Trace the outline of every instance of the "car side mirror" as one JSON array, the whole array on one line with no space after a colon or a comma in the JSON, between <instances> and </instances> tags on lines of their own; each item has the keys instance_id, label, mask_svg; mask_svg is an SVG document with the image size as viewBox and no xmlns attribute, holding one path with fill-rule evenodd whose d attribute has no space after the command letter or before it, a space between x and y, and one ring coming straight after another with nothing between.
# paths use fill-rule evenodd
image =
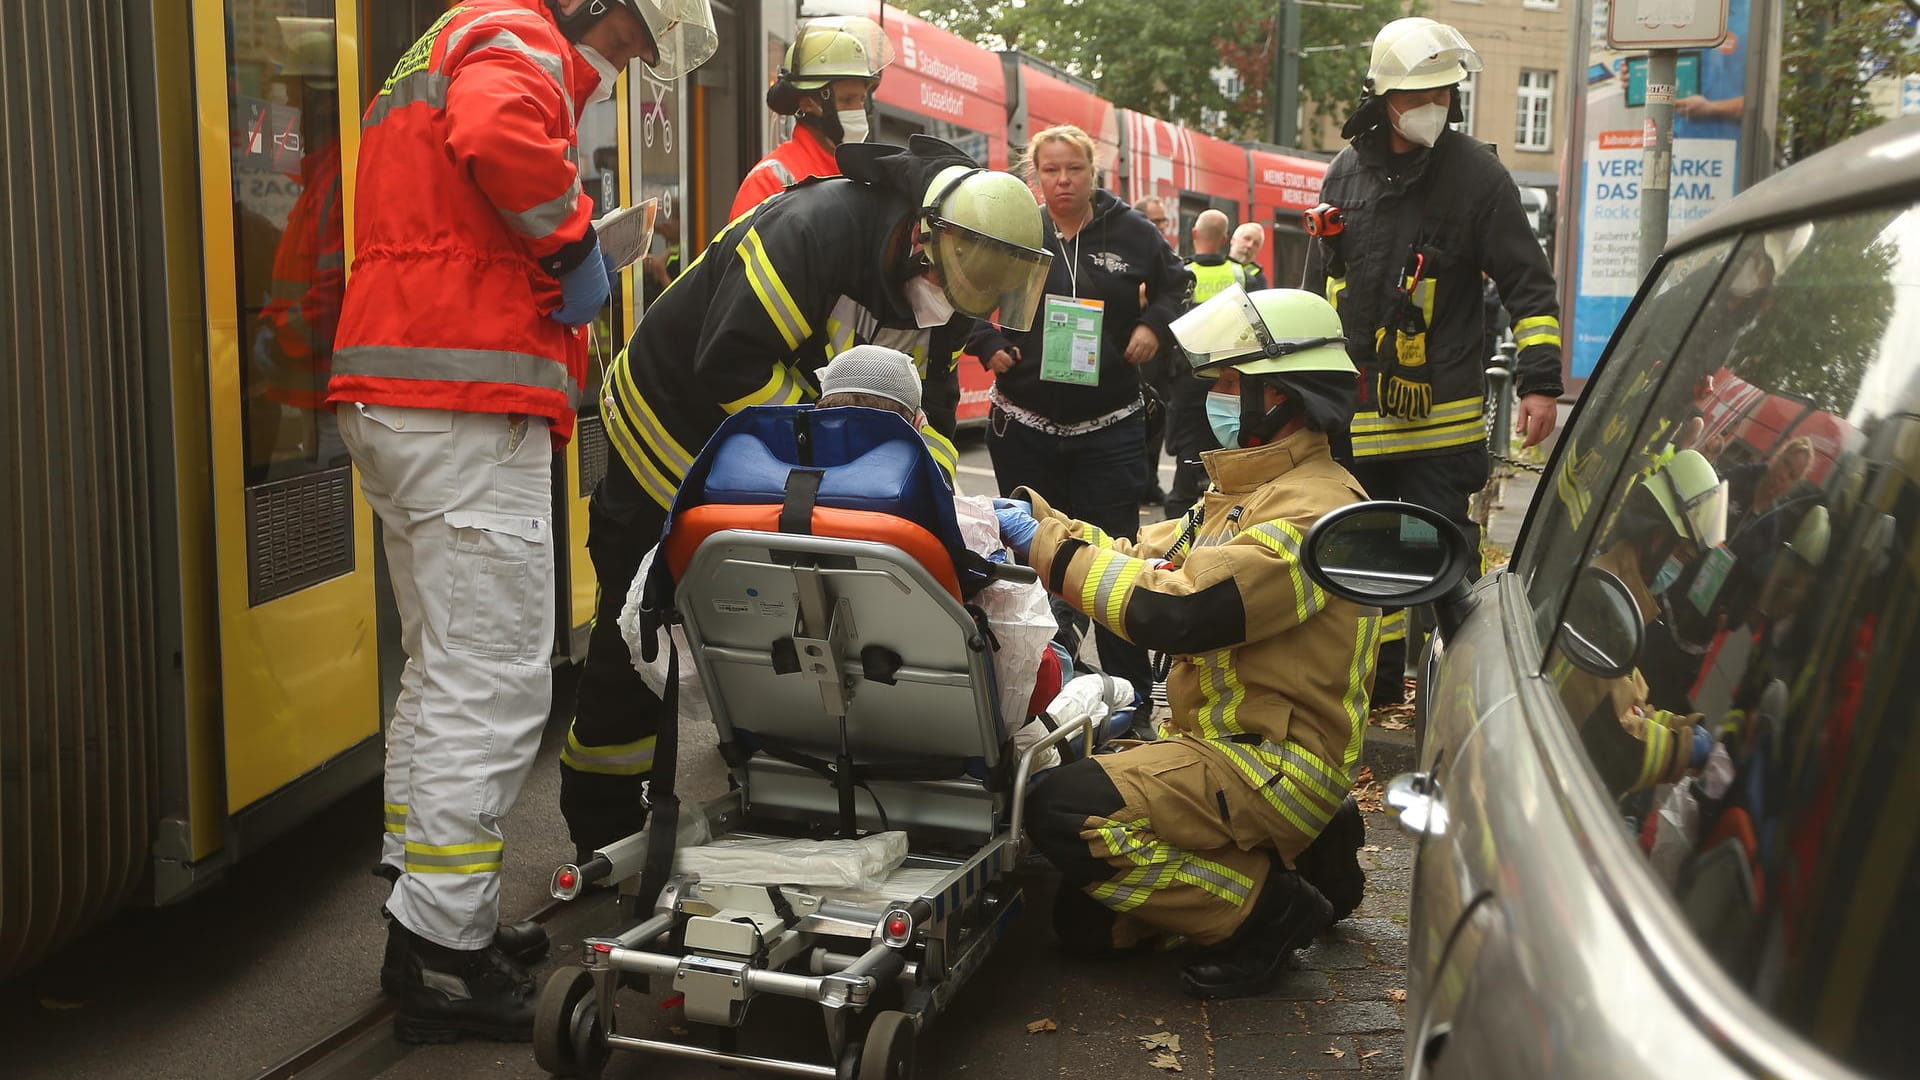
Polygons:
<instances>
[{"instance_id":1,"label":"car side mirror","mask_svg":"<svg viewBox=\"0 0 1920 1080\"><path fill-rule=\"evenodd\" d=\"M1577 670L1605 679L1622 678L1632 672L1644 637L1644 627L1638 606L1628 586L1617 576L1595 565L1582 569L1570 597L1558 634L1557 648Z\"/></svg>"},{"instance_id":2,"label":"car side mirror","mask_svg":"<svg viewBox=\"0 0 1920 1080\"><path fill-rule=\"evenodd\" d=\"M1392 501L1367 501L1344 506L1321 517L1305 534L1303 560L1310 578L1328 592L1357 604L1399 609L1434 602L1442 631L1451 633L1464 613L1459 607L1478 568L1479 556L1465 535L1438 511L1409 503Z\"/></svg>"}]
</instances>

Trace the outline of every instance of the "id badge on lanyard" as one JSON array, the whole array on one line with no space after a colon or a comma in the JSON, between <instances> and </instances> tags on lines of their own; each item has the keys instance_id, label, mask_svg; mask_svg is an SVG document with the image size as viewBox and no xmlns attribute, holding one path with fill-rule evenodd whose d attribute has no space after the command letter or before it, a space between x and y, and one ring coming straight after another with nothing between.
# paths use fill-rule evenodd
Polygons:
<instances>
[{"instance_id":1,"label":"id badge on lanyard","mask_svg":"<svg viewBox=\"0 0 1920 1080\"><path fill-rule=\"evenodd\" d=\"M1048 294L1044 303L1043 355L1040 376L1042 380L1090 386L1098 385L1104 304L1100 300Z\"/></svg>"}]
</instances>

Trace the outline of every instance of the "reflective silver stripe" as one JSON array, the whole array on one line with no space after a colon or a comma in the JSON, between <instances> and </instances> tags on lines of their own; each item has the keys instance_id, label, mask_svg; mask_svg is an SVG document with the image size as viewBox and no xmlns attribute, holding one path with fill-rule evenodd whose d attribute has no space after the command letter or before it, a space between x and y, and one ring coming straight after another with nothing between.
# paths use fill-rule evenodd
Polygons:
<instances>
[{"instance_id":1,"label":"reflective silver stripe","mask_svg":"<svg viewBox=\"0 0 1920 1080\"><path fill-rule=\"evenodd\" d=\"M1333 775L1328 766L1298 749L1296 745L1289 743L1277 744L1267 740L1257 747L1262 753L1269 754L1295 766L1326 786L1326 796L1346 791L1349 785Z\"/></svg>"},{"instance_id":2,"label":"reflective silver stripe","mask_svg":"<svg viewBox=\"0 0 1920 1080\"><path fill-rule=\"evenodd\" d=\"M1228 877L1207 865L1204 861L1182 855L1182 860L1178 865L1177 878L1201 879L1215 884L1237 904L1244 904L1250 891L1250 887Z\"/></svg>"},{"instance_id":3,"label":"reflective silver stripe","mask_svg":"<svg viewBox=\"0 0 1920 1080\"><path fill-rule=\"evenodd\" d=\"M1261 758L1254 748L1223 742L1214 745L1233 760L1271 803L1303 827L1314 828L1322 827L1331 817L1332 809L1319 804L1312 791L1284 772ZM1311 804L1303 799L1312 799Z\"/></svg>"},{"instance_id":4,"label":"reflective silver stripe","mask_svg":"<svg viewBox=\"0 0 1920 1080\"><path fill-rule=\"evenodd\" d=\"M765 163L781 182L783 186L792 186L796 181L795 175L777 159L770 159Z\"/></svg>"},{"instance_id":5,"label":"reflective silver stripe","mask_svg":"<svg viewBox=\"0 0 1920 1080\"><path fill-rule=\"evenodd\" d=\"M552 199L523 211L515 212L500 210L501 216L520 234L534 240L545 238L561 227L574 212L583 191L577 174L566 191Z\"/></svg>"},{"instance_id":6,"label":"reflective silver stripe","mask_svg":"<svg viewBox=\"0 0 1920 1080\"><path fill-rule=\"evenodd\" d=\"M576 407L579 393L563 365L545 357L504 351L386 346L355 346L337 350L332 356L332 374L381 378L493 383L524 386L564 393L571 407Z\"/></svg>"},{"instance_id":7,"label":"reflective silver stripe","mask_svg":"<svg viewBox=\"0 0 1920 1080\"><path fill-rule=\"evenodd\" d=\"M561 58L556 54L532 47L510 30L500 29L474 44L468 54L487 49L500 49L517 53L534 62L551 78L566 105L569 119L575 114L574 105L567 87ZM453 34L449 41L448 53L453 54L460 38L473 29L482 20L478 19Z\"/></svg>"},{"instance_id":8,"label":"reflective silver stripe","mask_svg":"<svg viewBox=\"0 0 1920 1080\"><path fill-rule=\"evenodd\" d=\"M420 71L404 76L377 97L362 121L363 131L381 123L392 110L419 103L427 104L436 109L445 108L450 81L448 76L433 71Z\"/></svg>"},{"instance_id":9,"label":"reflective silver stripe","mask_svg":"<svg viewBox=\"0 0 1920 1080\"><path fill-rule=\"evenodd\" d=\"M1323 590L1307 577L1301 557L1301 538L1298 532L1287 523L1276 520L1254 525L1246 532L1273 542L1287 562L1291 582L1296 598L1296 616L1298 622L1305 622L1309 617L1325 608L1327 600Z\"/></svg>"}]
</instances>

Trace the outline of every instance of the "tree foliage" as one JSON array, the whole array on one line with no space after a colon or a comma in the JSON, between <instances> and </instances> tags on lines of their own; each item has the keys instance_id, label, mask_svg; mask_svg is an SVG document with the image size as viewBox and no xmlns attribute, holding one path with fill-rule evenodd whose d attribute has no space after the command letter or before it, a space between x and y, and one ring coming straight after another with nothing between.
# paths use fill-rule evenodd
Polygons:
<instances>
[{"instance_id":1,"label":"tree foliage","mask_svg":"<svg viewBox=\"0 0 1920 1080\"><path fill-rule=\"evenodd\" d=\"M1227 139L1266 139L1279 3L1275 0L1136 0L1121 5L1104 0L958 0L936 3L921 0L911 7L926 19L990 49L1016 49L1095 84L1100 94L1115 104ZM1315 109L1343 117L1359 96L1368 59L1367 44L1380 25L1409 13L1409 0L1341 0L1360 9L1302 6L1300 96ZM1222 65L1237 70L1243 90L1237 98L1227 98L1211 74Z\"/></svg>"},{"instance_id":2,"label":"tree foliage","mask_svg":"<svg viewBox=\"0 0 1920 1080\"><path fill-rule=\"evenodd\" d=\"M1805 250L1778 282L1781 300L1758 321L1753 334L1739 343L1747 357L1736 368L1737 375L1771 392L1803 396L1817 407L1845 417L1854 404L1869 369L1880 357L1897 298L1893 283L1901 251L1886 235L1898 211L1833 218L1818 225ZM1774 235L1785 248L1792 245L1792 229L1783 229Z\"/></svg>"},{"instance_id":3,"label":"tree foliage","mask_svg":"<svg viewBox=\"0 0 1920 1080\"><path fill-rule=\"evenodd\" d=\"M1916 45L1915 20L1920 18L1920 0L1788 0L1782 56L1783 75L1780 92L1780 132L1782 156L1789 161L1799 160L1882 122L1868 99L1867 83L1881 77L1899 78L1920 62L1920 48Z\"/></svg>"}]
</instances>

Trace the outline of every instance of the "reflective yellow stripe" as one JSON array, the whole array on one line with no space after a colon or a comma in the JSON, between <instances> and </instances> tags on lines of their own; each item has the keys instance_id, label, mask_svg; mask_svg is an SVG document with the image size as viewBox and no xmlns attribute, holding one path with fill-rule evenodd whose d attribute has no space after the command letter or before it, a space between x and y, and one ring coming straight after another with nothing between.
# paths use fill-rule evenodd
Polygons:
<instances>
[{"instance_id":1,"label":"reflective yellow stripe","mask_svg":"<svg viewBox=\"0 0 1920 1080\"><path fill-rule=\"evenodd\" d=\"M776 362L773 366L767 381L754 391L721 405L722 409L730 415L751 407L761 405L788 405L797 404L813 396L812 389L805 381L797 377L788 364Z\"/></svg>"},{"instance_id":2,"label":"reflective yellow stripe","mask_svg":"<svg viewBox=\"0 0 1920 1080\"><path fill-rule=\"evenodd\" d=\"M1131 558L1110 549L1098 549L1081 588L1082 609L1113 630L1120 626L1124 596L1146 565L1142 560Z\"/></svg>"},{"instance_id":3,"label":"reflective yellow stripe","mask_svg":"<svg viewBox=\"0 0 1920 1080\"><path fill-rule=\"evenodd\" d=\"M1558 318L1551 316L1536 316L1520 320L1513 327L1517 348L1523 349L1536 345L1550 345L1557 348L1561 346L1560 326Z\"/></svg>"},{"instance_id":4,"label":"reflective yellow stripe","mask_svg":"<svg viewBox=\"0 0 1920 1080\"><path fill-rule=\"evenodd\" d=\"M749 283L789 348L796 349L813 334L810 324L798 307L767 256L756 230L750 226L736 249L745 267Z\"/></svg>"},{"instance_id":5,"label":"reflective yellow stripe","mask_svg":"<svg viewBox=\"0 0 1920 1080\"><path fill-rule=\"evenodd\" d=\"M1135 864L1136 869L1096 886L1090 893L1115 910L1128 910L1145 902L1153 894L1179 881L1200 888L1239 907L1248 900L1253 884L1251 879L1217 862L1200 858L1162 841L1142 839L1138 834L1150 828L1150 821L1144 820L1101 827L1094 831L1111 858L1124 858ZM1091 852L1100 858L1099 844L1089 844Z\"/></svg>"},{"instance_id":6,"label":"reflective yellow stripe","mask_svg":"<svg viewBox=\"0 0 1920 1080\"><path fill-rule=\"evenodd\" d=\"M1331 278L1327 279L1325 296L1331 305L1338 309L1339 298L1346 288L1345 278Z\"/></svg>"},{"instance_id":7,"label":"reflective yellow stripe","mask_svg":"<svg viewBox=\"0 0 1920 1080\"><path fill-rule=\"evenodd\" d=\"M852 325L830 315L826 322L826 354L829 359L857 345L858 341L855 329ZM924 366L920 372L924 378Z\"/></svg>"},{"instance_id":8,"label":"reflective yellow stripe","mask_svg":"<svg viewBox=\"0 0 1920 1080\"><path fill-rule=\"evenodd\" d=\"M624 349L617 357L608 378L613 388L613 403L603 399L601 415L610 440L632 474L652 499L663 507L669 507L679 484L691 466L691 458L659 421L633 382L627 360L627 353ZM630 416L639 422L638 429L629 422Z\"/></svg>"},{"instance_id":9,"label":"reflective yellow stripe","mask_svg":"<svg viewBox=\"0 0 1920 1080\"><path fill-rule=\"evenodd\" d=\"M1313 614L1326 607L1326 594L1306 576L1301 560L1301 533L1288 523L1277 519L1250 527L1242 533L1285 558L1295 596L1297 621L1304 622Z\"/></svg>"},{"instance_id":10,"label":"reflective yellow stripe","mask_svg":"<svg viewBox=\"0 0 1920 1080\"><path fill-rule=\"evenodd\" d=\"M1237 710L1245 698L1245 690L1234 671L1232 650L1220 650L1196 659L1200 667L1201 706L1195 713L1201 737L1217 739L1243 732L1237 723Z\"/></svg>"},{"instance_id":11,"label":"reflective yellow stripe","mask_svg":"<svg viewBox=\"0 0 1920 1080\"><path fill-rule=\"evenodd\" d=\"M404 833L406 828L407 810L407 804L384 803L384 823L385 831L393 833Z\"/></svg>"},{"instance_id":12,"label":"reflective yellow stripe","mask_svg":"<svg viewBox=\"0 0 1920 1080\"><path fill-rule=\"evenodd\" d=\"M1343 707L1350 726L1350 737L1343 760L1345 771L1350 778L1358 762L1368 715L1369 695L1368 673L1375 667L1382 618L1364 615L1358 622L1353 653L1349 666L1349 684L1343 700ZM1392 672L1392 678L1401 678L1400 672ZM1374 672L1375 680L1381 677L1380 673Z\"/></svg>"},{"instance_id":13,"label":"reflective yellow stripe","mask_svg":"<svg viewBox=\"0 0 1920 1080\"><path fill-rule=\"evenodd\" d=\"M633 776L651 772L655 754L655 736L650 736L629 743L591 747L581 744L570 728L566 745L561 754L562 763L580 772L608 775Z\"/></svg>"},{"instance_id":14,"label":"reflective yellow stripe","mask_svg":"<svg viewBox=\"0 0 1920 1080\"><path fill-rule=\"evenodd\" d=\"M1409 421L1365 411L1355 414L1351 427L1353 448L1356 456L1369 456L1427 450L1478 443L1485 438L1484 404L1480 397L1453 400L1436 405L1430 415L1417 421Z\"/></svg>"},{"instance_id":15,"label":"reflective yellow stripe","mask_svg":"<svg viewBox=\"0 0 1920 1080\"><path fill-rule=\"evenodd\" d=\"M941 468L950 484L955 482L957 473L958 455L957 447L946 437L928 427L923 427L918 430L929 453Z\"/></svg>"},{"instance_id":16,"label":"reflective yellow stripe","mask_svg":"<svg viewBox=\"0 0 1920 1080\"><path fill-rule=\"evenodd\" d=\"M489 840L455 845L430 845L412 841L405 842L405 871L410 874L440 873L445 874L473 874L498 872L502 865L503 840Z\"/></svg>"}]
</instances>

